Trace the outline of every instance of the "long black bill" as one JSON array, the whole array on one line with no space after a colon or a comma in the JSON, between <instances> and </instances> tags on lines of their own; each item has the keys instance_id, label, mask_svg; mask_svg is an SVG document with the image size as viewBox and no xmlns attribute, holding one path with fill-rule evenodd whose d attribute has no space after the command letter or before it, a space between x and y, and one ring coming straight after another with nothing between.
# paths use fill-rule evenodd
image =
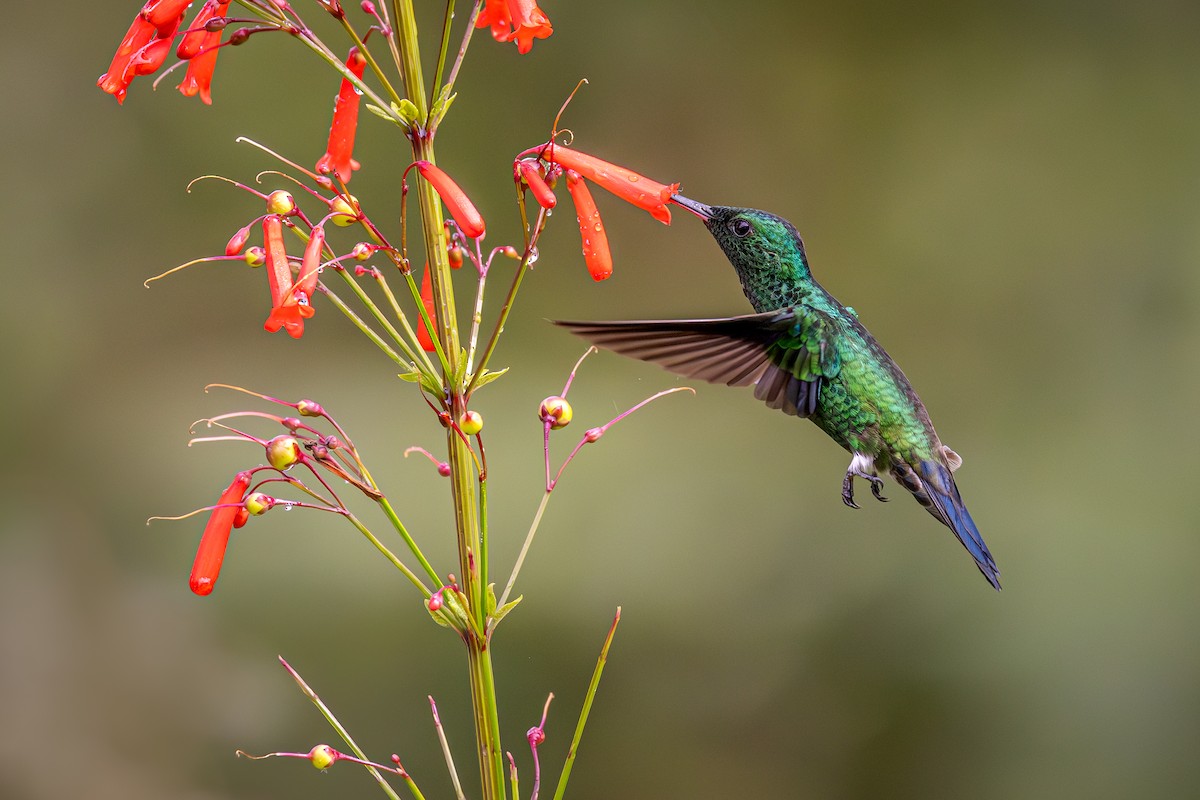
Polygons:
<instances>
[{"instance_id":1,"label":"long black bill","mask_svg":"<svg viewBox=\"0 0 1200 800\"><path fill-rule=\"evenodd\" d=\"M707 222L714 216L714 212L711 207L678 194L671 195L671 202L672 202L686 209L701 219Z\"/></svg>"}]
</instances>

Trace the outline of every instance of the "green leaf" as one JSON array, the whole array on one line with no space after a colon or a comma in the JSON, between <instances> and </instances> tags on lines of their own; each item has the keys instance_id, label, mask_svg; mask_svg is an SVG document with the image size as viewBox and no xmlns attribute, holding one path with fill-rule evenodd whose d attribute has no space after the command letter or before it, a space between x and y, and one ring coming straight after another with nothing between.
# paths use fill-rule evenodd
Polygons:
<instances>
[{"instance_id":1,"label":"green leaf","mask_svg":"<svg viewBox=\"0 0 1200 800\"><path fill-rule=\"evenodd\" d=\"M494 372L486 369L479 375L474 384L474 391L484 386L505 374L509 370L508 366L502 369Z\"/></svg>"},{"instance_id":2,"label":"green leaf","mask_svg":"<svg viewBox=\"0 0 1200 800\"><path fill-rule=\"evenodd\" d=\"M486 590L486 601L485 605L486 611L486 616L491 616L496 607L497 599L495 593L495 583L488 583Z\"/></svg>"},{"instance_id":3,"label":"green leaf","mask_svg":"<svg viewBox=\"0 0 1200 800\"><path fill-rule=\"evenodd\" d=\"M496 625L514 608L520 603L523 598L523 594L502 606L491 615L493 620L492 627Z\"/></svg>"},{"instance_id":4,"label":"green leaf","mask_svg":"<svg viewBox=\"0 0 1200 800\"><path fill-rule=\"evenodd\" d=\"M417 107L409 99L405 98L398 103L392 103L392 108L397 117L410 127L415 124L419 116Z\"/></svg>"},{"instance_id":5,"label":"green leaf","mask_svg":"<svg viewBox=\"0 0 1200 800\"><path fill-rule=\"evenodd\" d=\"M404 123L396 117L394 103L392 112L370 103L366 103L367 109L372 113L381 118L399 126L404 127Z\"/></svg>"}]
</instances>

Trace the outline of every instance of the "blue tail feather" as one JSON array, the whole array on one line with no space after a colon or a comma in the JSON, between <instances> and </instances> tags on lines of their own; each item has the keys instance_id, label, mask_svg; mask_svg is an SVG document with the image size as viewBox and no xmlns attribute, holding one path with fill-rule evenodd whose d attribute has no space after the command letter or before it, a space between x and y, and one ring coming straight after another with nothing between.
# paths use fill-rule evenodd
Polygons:
<instances>
[{"instance_id":1,"label":"blue tail feather","mask_svg":"<svg viewBox=\"0 0 1200 800\"><path fill-rule=\"evenodd\" d=\"M893 466L893 474L900 484L909 490L924 507L936 518L950 528L974 559L979 570L995 589L1000 590L999 571L997 566L963 501L950 472L945 466L935 461L924 460L918 463L915 470L903 463Z\"/></svg>"}]
</instances>

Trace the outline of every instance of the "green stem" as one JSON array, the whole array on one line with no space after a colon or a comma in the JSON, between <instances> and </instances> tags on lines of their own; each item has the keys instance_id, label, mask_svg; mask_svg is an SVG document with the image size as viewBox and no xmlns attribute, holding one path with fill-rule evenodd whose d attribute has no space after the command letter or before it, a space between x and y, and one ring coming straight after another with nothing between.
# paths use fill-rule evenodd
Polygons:
<instances>
[{"instance_id":1,"label":"green stem","mask_svg":"<svg viewBox=\"0 0 1200 800\"><path fill-rule=\"evenodd\" d=\"M512 572L504 590L497 602L497 608L504 606L507 601L539 526L549 500L553 491L546 491L543 496L522 546Z\"/></svg>"},{"instance_id":2,"label":"green stem","mask_svg":"<svg viewBox=\"0 0 1200 800\"><path fill-rule=\"evenodd\" d=\"M442 586L442 579L425 557L401 521L386 497L381 497L378 503L393 526L400 534L423 568L433 581L435 586ZM429 597L431 593L427 592L425 596Z\"/></svg>"},{"instance_id":3,"label":"green stem","mask_svg":"<svg viewBox=\"0 0 1200 800\"><path fill-rule=\"evenodd\" d=\"M409 366L420 372L421 360L409 343L394 327L383 312L366 293L345 268L338 271L359 300L368 310L371 314L384 328L393 341L397 344L411 362ZM411 336L411 341L416 341L415 336L408 325L405 317L401 315L400 320L407 333ZM430 369L430 377L435 377L434 372Z\"/></svg>"},{"instance_id":4,"label":"green stem","mask_svg":"<svg viewBox=\"0 0 1200 800\"><path fill-rule=\"evenodd\" d=\"M414 366L405 361L368 325L334 293L325 287L323 294L365 335L391 359L411 372Z\"/></svg>"},{"instance_id":5,"label":"green stem","mask_svg":"<svg viewBox=\"0 0 1200 800\"><path fill-rule=\"evenodd\" d=\"M321 699L303 679L281 656L280 662L297 683L301 690L318 709L328 722L340 736L356 757L363 761L370 761L366 754L357 744L346 729ZM400 800L399 796L382 775L374 766L365 766L367 770L375 779L386 794L393 800ZM415 790L415 785L409 780L410 788Z\"/></svg>"},{"instance_id":6,"label":"green stem","mask_svg":"<svg viewBox=\"0 0 1200 800\"><path fill-rule=\"evenodd\" d=\"M430 91L436 102L440 95L442 77L449 45L449 41L454 13L455 0L447 0L441 41L434 80ZM426 119L426 127L431 130L437 122L432 119Z\"/></svg>"},{"instance_id":7,"label":"green stem","mask_svg":"<svg viewBox=\"0 0 1200 800\"><path fill-rule=\"evenodd\" d=\"M425 599L431 598L432 592L403 562L375 537L373 533L359 520L352 514L347 512L345 516L385 557L405 575L422 594Z\"/></svg>"},{"instance_id":8,"label":"green stem","mask_svg":"<svg viewBox=\"0 0 1200 800\"><path fill-rule=\"evenodd\" d=\"M608 653L618 624L620 620L621 610L618 606L611 626L604 643L590 682L571 743L553 800L561 800L565 792L570 775L587 720L597 691L602 672L606 663Z\"/></svg>"},{"instance_id":9,"label":"green stem","mask_svg":"<svg viewBox=\"0 0 1200 800\"><path fill-rule=\"evenodd\" d=\"M466 409L462 380L457 374L460 348L457 318L440 200L428 181L418 181L415 188L420 208L425 248L432 273L432 285L438 326L435 332L449 363L444 373L444 386L453 418L459 418ZM486 638L472 631L463 637L467 650L483 800L505 800L506 788L490 649ZM480 570L472 569L473 556L484 548L480 546L482 532L474 471L474 455L468 444L451 429L447 429L447 448L462 585L472 614L485 604L485 595L479 583ZM428 119L428 101L424 87L415 16L412 0L392 0L406 93L417 109L419 119ZM412 130L411 137L414 159L436 163L434 149L426 131Z\"/></svg>"}]
</instances>

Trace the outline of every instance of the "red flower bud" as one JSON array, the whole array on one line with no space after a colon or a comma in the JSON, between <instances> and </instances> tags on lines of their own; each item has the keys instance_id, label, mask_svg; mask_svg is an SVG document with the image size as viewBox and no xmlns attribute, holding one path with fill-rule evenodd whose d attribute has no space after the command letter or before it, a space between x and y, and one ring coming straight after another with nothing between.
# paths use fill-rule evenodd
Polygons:
<instances>
[{"instance_id":1,"label":"red flower bud","mask_svg":"<svg viewBox=\"0 0 1200 800\"><path fill-rule=\"evenodd\" d=\"M335 171L342 182L349 182L353 171L361 166L352 156L360 105L360 94L351 81L343 76L335 104L326 153L317 162L315 171L323 175ZM355 76L361 79L367 62L356 47L351 47L345 65Z\"/></svg>"},{"instance_id":2,"label":"red flower bud","mask_svg":"<svg viewBox=\"0 0 1200 800\"><path fill-rule=\"evenodd\" d=\"M422 302L431 322L436 330L436 306L432 290L431 277L431 270L427 262L422 278L420 293ZM436 348L433 338L435 333L426 326L423 319L418 320L419 326L417 331L419 344L427 352L434 352Z\"/></svg>"},{"instance_id":3,"label":"red flower bud","mask_svg":"<svg viewBox=\"0 0 1200 800\"><path fill-rule=\"evenodd\" d=\"M306 246L294 291L300 303L310 304L316 289L320 272L325 236L324 228L318 226L311 231L310 238Z\"/></svg>"},{"instance_id":4,"label":"red flower bud","mask_svg":"<svg viewBox=\"0 0 1200 800\"><path fill-rule=\"evenodd\" d=\"M459 186L440 168L428 161L417 161L413 163L423 176L433 187L464 234L470 238L478 238L485 233L485 223L479 212Z\"/></svg>"},{"instance_id":5,"label":"red flower bud","mask_svg":"<svg viewBox=\"0 0 1200 800\"><path fill-rule=\"evenodd\" d=\"M573 170L567 169L567 187L575 206L582 239L582 250L587 268L593 279L597 281L604 280L611 276L613 269L611 254L607 238L599 212L585 181Z\"/></svg>"},{"instance_id":6,"label":"red flower bud","mask_svg":"<svg viewBox=\"0 0 1200 800\"><path fill-rule=\"evenodd\" d=\"M536 201L542 208L551 209L555 207L557 200L556 196L542 176L536 162L527 160L518 161L518 168L520 176L528 186Z\"/></svg>"},{"instance_id":7,"label":"red flower bud","mask_svg":"<svg viewBox=\"0 0 1200 800\"><path fill-rule=\"evenodd\" d=\"M225 250L225 255L229 256L233 256L241 253L247 242L250 234L251 223L238 230L228 241Z\"/></svg>"},{"instance_id":8,"label":"red flower bud","mask_svg":"<svg viewBox=\"0 0 1200 800\"><path fill-rule=\"evenodd\" d=\"M283 327L292 338L300 338L303 333L303 320L313 315L313 308L306 303L300 304L293 288L293 276L283 240L282 219L277 215L267 215L263 221L268 279L272 300L272 309L263 328L269 332L276 332Z\"/></svg>"},{"instance_id":9,"label":"red flower bud","mask_svg":"<svg viewBox=\"0 0 1200 800\"><path fill-rule=\"evenodd\" d=\"M230 534L241 505L242 495L250 484L251 476L249 472L242 472L237 474L227 489L223 492L211 513L200 541L189 582L192 592L202 596L210 594L215 586L223 561Z\"/></svg>"}]
</instances>

